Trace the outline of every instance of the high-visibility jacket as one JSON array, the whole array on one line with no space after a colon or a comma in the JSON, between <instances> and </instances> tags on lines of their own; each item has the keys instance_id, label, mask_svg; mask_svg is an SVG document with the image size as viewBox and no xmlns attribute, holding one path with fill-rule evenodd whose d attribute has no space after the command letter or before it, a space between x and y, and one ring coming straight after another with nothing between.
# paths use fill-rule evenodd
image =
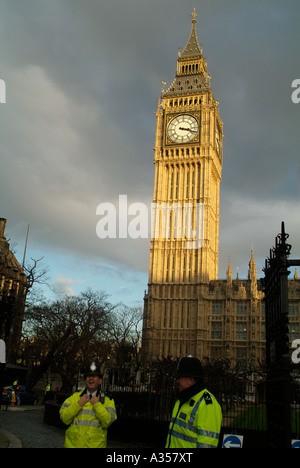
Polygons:
<instances>
[{"instance_id":1,"label":"high-visibility jacket","mask_svg":"<svg viewBox=\"0 0 300 468\"><path fill-rule=\"evenodd\" d=\"M70 425L66 431L64 448L107 448L107 429L117 418L116 410L114 400L106 396L102 404L100 400L97 404L93 405L88 401L85 405L81 406L78 403L81 396L81 392L77 392L65 400L60 409L60 418L66 425Z\"/></svg>"},{"instance_id":2,"label":"high-visibility jacket","mask_svg":"<svg viewBox=\"0 0 300 468\"><path fill-rule=\"evenodd\" d=\"M222 416L221 407L213 395L206 389L205 389L194 395L182 404L177 400L173 409L171 421L170 422L166 445L166 448L217 448L221 426Z\"/></svg>"}]
</instances>

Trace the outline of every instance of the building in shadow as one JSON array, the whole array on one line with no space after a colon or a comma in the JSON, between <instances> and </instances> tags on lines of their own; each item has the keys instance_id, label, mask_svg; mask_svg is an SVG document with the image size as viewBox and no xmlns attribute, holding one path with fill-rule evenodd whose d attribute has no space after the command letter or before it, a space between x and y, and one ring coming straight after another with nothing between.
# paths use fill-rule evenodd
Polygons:
<instances>
[{"instance_id":1,"label":"building in shadow","mask_svg":"<svg viewBox=\"0 0 300 468\"><path fill-rule=\"evenodd\" d=\"M5 236L6 219L0 217L0 338L6 343L6 362L14 362L16 355L18 343L21 335L27 289L27 277L23 269L20 265L11 249L8 241Z\"/></svg>"}]
</instances>

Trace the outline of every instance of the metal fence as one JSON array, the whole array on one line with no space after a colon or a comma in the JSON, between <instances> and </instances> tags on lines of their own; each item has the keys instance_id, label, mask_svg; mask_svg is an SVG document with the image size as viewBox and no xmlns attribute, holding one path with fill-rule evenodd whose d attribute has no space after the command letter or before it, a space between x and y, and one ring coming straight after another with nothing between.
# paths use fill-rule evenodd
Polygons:
<instances>
[{"instance_id":1,"label":"metal fence","mask_svg":"<svg viewBox=\"0 0 300 468\"><path fill-rule=\"evenodd\" d=\"M173 406L176 400L176 390L170 386L164 386L161 390L145 388L145 386L123 387L109 386L106 391L115 401L118 417L117 421L110 429L110 440L121 440L140 443L150 447L163 447L165 443ZM219 446L222 442L223 434L239 434L244 435L244 448L268 448L268 430L266 402L264 396L264 386L260 385L254 393L248 394L235 393L231 395L227 393L214 393L222 408L223 417ZM291 403L290 407L292 434L292 439L300 439L300 393L296 386L291 395ZM46 402L44 422L62 427L59 417L59 408L68 395L64 394L55 394L55 400Z\"/></svg>"},{"instance_id":2,"label":"metal fence","mask_svg":"<svg viewBox=\"0 0 300 468\"><path fill-rule=\"evenodd\" d=\"M120 418L146 420L165 421L169 421L177 397L174 388L164 388L160 390L147 390L142 386L136 386L132 388L127 387L123 389L112 386L108 389L115 401ZM215 396L222 408L222 427L235 432L244 430L261 431L267 431L267 412L264 394L261 389L251 394L243 395L236 393L231 395L213 392ZM290 406L292 433L295 438L300 438L300 396L299 389L296 388L291 395L291 402Z\"/></svg>"}]
</instances>

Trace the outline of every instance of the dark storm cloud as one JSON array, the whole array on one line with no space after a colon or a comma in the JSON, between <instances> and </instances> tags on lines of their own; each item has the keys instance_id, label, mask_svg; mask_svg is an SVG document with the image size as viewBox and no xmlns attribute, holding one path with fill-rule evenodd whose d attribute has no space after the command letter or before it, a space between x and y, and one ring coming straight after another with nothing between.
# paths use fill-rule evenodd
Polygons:
<instances>
[{"instance_id":1,"label":"dark storm cloud","mask_svg":"<svg viewBox=\"0 0 300 468\"><path fill-rule=\"evenodd\" d=\"M155 130L155 113L163 79L170 84L174 78L178 48L185 46L191 27L191 12L196 6L198 40L202 41L215 96L220 102L220 112L224 125L224 160L221 186L220 275L224 276L229 256L235 265L247 269L252 243L259 259L264 257L280 227L281 219L286 220L288 232L299 232L299 107L291 102L291 83L299 74L299 4L295 1L235 1L123 0L10 0L3 3L0 35L2 48L0 78L5 80L7 88L7 104L1 106L1 153L0 216L7 217L13 230L30 222L32 242L51 256L51 251L73 252L81 259L105 259L107 263L120 264L120 269L148 270L149 241L125 240L119 243L115 239L100 242L95 233L97 205L102 202L117 203L119 194L127 194L130 201L151 203L154 178L153 153ZM294 249L300 251L300 243L296 238Z\"/></svg>"}]
</instances>

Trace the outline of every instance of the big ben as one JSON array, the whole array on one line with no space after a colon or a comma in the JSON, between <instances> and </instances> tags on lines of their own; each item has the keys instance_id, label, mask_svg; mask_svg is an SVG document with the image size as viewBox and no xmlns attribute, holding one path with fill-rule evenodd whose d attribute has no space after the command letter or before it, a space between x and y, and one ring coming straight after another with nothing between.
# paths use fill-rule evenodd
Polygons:
<instances>
[{"instance_id":1,"label":"big ben","mask_svg":"<svg viewBox=\"0 0 300 468\"><path fill-rule=\"evenodd\" d=\"M170 355L175 357L186 354L203 355L205 346L204 319L199 302L200 290L218 277L219 225L219 196L222 166L222 156L223 124L219 115L218 103L214 98L207 69L207 65L197 38L196 27L196 14L195 9L192 15L192 26L188 41L182 52L178 54L176 75L173 82L168 89L162 89L156 114L156 131L154 153L155 176L154 187L148 287L144 300L143 348L146 354L152 356Z\"/></svg>"}]
</instances>

